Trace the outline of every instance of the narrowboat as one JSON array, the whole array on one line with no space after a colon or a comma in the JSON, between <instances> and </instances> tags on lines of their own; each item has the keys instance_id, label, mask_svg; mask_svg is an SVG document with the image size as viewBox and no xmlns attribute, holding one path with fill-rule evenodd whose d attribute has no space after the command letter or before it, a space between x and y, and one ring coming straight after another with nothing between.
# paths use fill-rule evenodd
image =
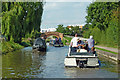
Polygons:
<instances>
[{"instance_id":1,"label":"narrowboat","mask_svg":"<svg viewBox=\"0 0 120 80\"><path fill-rule=\"evenodd\" d=\"M45 40L41 38L36 38L38 39L35 39L34 43L32 48L34 49L32 50L45 51L46 51L46 47L47 48Z\"/></svg>"}]
</instances>

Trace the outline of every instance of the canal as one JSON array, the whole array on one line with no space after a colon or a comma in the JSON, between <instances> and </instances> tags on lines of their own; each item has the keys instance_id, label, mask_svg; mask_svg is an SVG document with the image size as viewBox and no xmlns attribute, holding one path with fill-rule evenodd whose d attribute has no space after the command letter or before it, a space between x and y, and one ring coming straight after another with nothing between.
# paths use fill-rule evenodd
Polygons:
<instances>
[{"instance_id":1,"label":"canal","mask_svg":"<svg viewBox=\"0 0 120 80\"><path fill-rule=\"evenodd\" d=\"M99 60L101 61L101 66L98 68L66 68L64 67L64 63L65 55L67 54L68 50L68 46L60 47L47 46L47 52L34 52L33 54L32 47L28 47L24 48L24 49L9 53L5 55L2 55L2 77L5 78L118 78L118 65L115 63L111 61L106 59L106 58L99 56Z\"/></svg>"}]
</instances>

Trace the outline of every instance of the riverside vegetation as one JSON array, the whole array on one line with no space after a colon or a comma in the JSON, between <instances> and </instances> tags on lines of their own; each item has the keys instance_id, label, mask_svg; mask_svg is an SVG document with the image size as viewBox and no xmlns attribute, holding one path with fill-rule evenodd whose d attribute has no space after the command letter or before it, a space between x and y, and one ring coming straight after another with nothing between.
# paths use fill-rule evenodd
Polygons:
<instances>
[{"instance_id":1,"label":"riverside vegetation","mask_svg":"<svg viewBox=\"0 0 120 80\"><path fill-rule=\"evenodd\" d=\"M39 33L40 28L42 15L43 11L43 8L44 2L2 2L2 14L1 12L2 18L2 28L1 26L2 31L2 35L4 35L7 41L2 41L2 52L5 53L10 51L14 51L14 50L22 48L23 46L27 46L30 45L29 41L31 40L27 40L30 38L32 40L37 37L40 36L40 31Z\"/></svg>"}]
</instances>

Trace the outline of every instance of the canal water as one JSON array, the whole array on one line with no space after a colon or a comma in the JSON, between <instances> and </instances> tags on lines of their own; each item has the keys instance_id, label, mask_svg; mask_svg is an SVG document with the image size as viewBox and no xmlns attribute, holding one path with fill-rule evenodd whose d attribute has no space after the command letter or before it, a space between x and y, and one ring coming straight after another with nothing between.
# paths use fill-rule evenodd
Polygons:
<instances>
[{"instance_id":1,"label":"canal water","mask_svg":"<svg viewBox=\"0 0 120 80\"><path fill-rule=\"evenodd\" d=\"M32 51L32 47L27 47L21 50L9 53L5 55L2 55L2 78L118 78L118 65L115 63L111 61L106 59L103 57L99 57L101 64L100 68L66 68L64 66L64 60L66 55L68 51L68 46L60 47L47 46L47 52L34 52Z\"/></svg>"}]
</instances>

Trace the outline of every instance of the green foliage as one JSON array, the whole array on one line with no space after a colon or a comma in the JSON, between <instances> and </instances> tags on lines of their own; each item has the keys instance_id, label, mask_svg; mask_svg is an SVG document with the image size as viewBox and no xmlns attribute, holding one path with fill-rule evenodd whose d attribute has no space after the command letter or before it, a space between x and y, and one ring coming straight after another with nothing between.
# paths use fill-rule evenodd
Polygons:
<instances>
[{"instance_id":1,"label":"green foliage","mask_svg":"<svg viewBox=\"0 0 120 80\"><path fill-rule=\"evenodd\" d=\"M61 25L58 25L57 32L64 33L65 33L65 27L64 29L63 25L59 24Z\"/></svg>"},{"instance_id":2,"label":"green foliage","mask_svg":"<svg viewBox=\"0 0 120 80\"><path fill-rule=\"evenodd\" d=\"M88 29L90 30L84 30L83 33L83 37L88 38L89 38L90 35L92 31L92 29Z\"/></svg>"},{"instance_id":3,"label":"green foliage","mask_svg":"<svg viewBox=\"0 0 120 80\"><path fill-rule=\"evenodd\" d=\"M55 36L53 36L53 38L58 38Z\"/></svg>"},{"instance_id":4,"label":"green foliage","mask_svg":"<svg viewBox=\"0 0 120 80\"><path fill-rule=\"evenodd\" d=\"M70 35L72 33L71 29L70 31L68 27L65 27L65 33L63 34Z\"/></svg>"},{"instance_id":5,"label":"green foliage","mask_svg":"<svg viewBox=\"0 0 120 80\"><path fill-rule=\"evenodd\" d=\"M106 44L105 47L107 45L106 42L107 42L106 37L106 32L104 31L102 31L101 34L100 44Z\"/></svg>"},{"instance_id":6,"label":"green foliage","mask_svg":"<svg viewBox=\"0 0 120 80\"><path fill-rule=\"evenodd\" d=\"M87 21L86 19L87 24L90 24L93 29L96 25L100 30L106 30L104 29L108 28L109 21L111 20L111 15L114 13L112 11L117 9L118 7L118 3L116 2L95 2L91 4L90 4L88 8L87 7L87 11L88 15L86 17Z\"/></svg>"},{"instance_id":7,"label":"green foliage","mask_svg":"<svg viewBox=\"0 0 120 80\"><path fill-rule=\"evenodd\" d=\"M63 25L58 25L57 31L56 32L64 33L64 34L68 35L72 35L72 36L76 34L77 32L78 35L82 35L82 32L80 28L78 27L80 26L74 26L76 27L71 26L71 30L67 27L63 27Z\"/></svg>"},{"instance_id":8,"label":"green foliage","mask_svg":"<svg viewBox=\"0 0 120 80\"><path fill-rule=\"evenodd\" d=\"M16 43L10 41L8 42L3 41L2 44L2 53L6 53L11 52L22 48L24 47Z\"/></svg>"},{"instance_id":9,"label":"green foliage","mask_svg":"<svg viewBox=\"0 0 120 80\"><path fill-rule=\"evenodd\" d=\"M31 44L27 42L21 42L21 45L25 47L31 46Z\"/></svg>"},{"instance_id":10,"label":"green foliage","mask_svg":"<svg viewBox=\"0 0 120 80\"><path fill-rule=\"evenodd\" d=\"M91 35L95 36L94 37L94 39L98 44L100 42L101 36L101 32L99 28L95 27L94 27L91 33Z\"/></svg>"},{"instance_id":11,"label":"green foliage","mask_svg":"<svg viewBox=\"0 0 120 80\"><path fill-rule=\"evenodd\" d=\"M68 43L70 43L72 39L73 38L67 37L65 36L64 38L68 40Z\"/></svg>"},{"instance_id":12,"label":"green foliage","mask_svg":"<svg viewBox=\"0 0 120 80\"><path fill-rule=\"evenodd\" d=\"M20 44L25 47L32 46L35 39L29 38L22 38L22 42Z\"/></svg>"},{"instance_id":13,"label":"green foliage","mask_svg":"<svg viewBox=\"0 0 120 80\"><path fill-rule=\"evenodd\" d=\"M119 21L118 16L118 3L116 2L95 2L91 4L90 4L88 8L87 7L87 11L88 15L86 17L86 21L87 23L83 29L83 36L87 38L91 35L93 35L96 42L101 45L109 46L114 47L118 46L118 22L119 24L118 19Z\"/></svg>"},{"instance_id":14,"label":"green foliage","mask_svg":"<svg viewBox=\"0 0 120 80\"><path fill-rule=\"evenodd\" d=\"M31 37L38 36L38 33L37 33L40 29L41 19L43 11L43 2L3 2L2 5L2 34L5 35L8 41L13 41L18 43L22 43L21 42L22 37ZM34 35L32 35L30 34L34 33Z\"/></svg>"},{"instance_id":15,"label":"green foliage","mask_svg":"<svg viewBox=\"0 0 120 80\"><path fill-rule=\"evenodd\" d=\"M80 30L79 26L74 26L76 27L72 27L71 29L73 33L71 34L75 35L77 33L79 36L80 34Z\"/></svg>"},{"instance_id":16,"label":"green foliage","mask_svg":"<svg viewBox=\"0 0 120 80\"><path fill-rule=\"evenodd\" d=\"M31 38L34 39L40 37L40 35L41 33L36 30L32 30L31 34L30 35Z\"/></svg>"},{"instance_id":17,"label":"green foliage","mask_svg":"<svg viewBox=\"0 0 120 80\"><path fill-rule=\"evenodd\" d=\"M64 45L69 45L72 38L64 36L63 40L62 41Z\"/></svg>"},{"instance_id":18,"label":"green foliage","mask_svg":"<svg viewBox=\"0 0 120 80\"><path fill-rule=\"evenodd\" d=\"M107 43L108 44L111 46L118 46L118 20L117 16L114 17L113 15L111 22L110 20L110 24L107 26L109 26L106 31L106 35Z\"/></svg>"}]
</instances>

